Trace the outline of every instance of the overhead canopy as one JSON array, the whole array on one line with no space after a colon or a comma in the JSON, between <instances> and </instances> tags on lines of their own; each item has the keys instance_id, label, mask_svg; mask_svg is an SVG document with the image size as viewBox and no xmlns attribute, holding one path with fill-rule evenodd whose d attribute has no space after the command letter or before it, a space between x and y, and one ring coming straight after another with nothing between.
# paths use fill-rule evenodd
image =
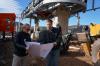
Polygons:
<instances>
[{"instance_id":1,"label":"overhead canopy","mask_svg":"<svg viewBox=\"0 0 100 66\"><path fill-rule=\"evenodd\" d=\"M67 9L69 9L71 14L74 14L78 12L85 11L86 7L87 0L33 0L26 8L22 13L22 17L24 18L37 17L42 18L44 17L38 14L39 13L43 12L46 13L46 17L55 16L53 15L48 15L50 14L55 10L61 5L63 5L67 11Z\"/></svg>"}]
</instances>

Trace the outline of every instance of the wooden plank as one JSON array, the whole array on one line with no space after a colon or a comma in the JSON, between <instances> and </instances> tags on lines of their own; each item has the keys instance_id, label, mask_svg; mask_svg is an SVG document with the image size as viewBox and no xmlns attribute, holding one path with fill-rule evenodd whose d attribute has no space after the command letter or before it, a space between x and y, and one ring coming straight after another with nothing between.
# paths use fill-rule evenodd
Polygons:
<instances>
[{"instance_id":1,"label":"wooden plank","mask_svg":"<svg viewBox=\"0 0 100 66\"><path fill-rule=\"evenodd\" d=\"M83 43L82 42L81 47L86 56L90 56L91 54L90 53L91 49L91 45L88 43Z\"/></svg>"}]
</instances>

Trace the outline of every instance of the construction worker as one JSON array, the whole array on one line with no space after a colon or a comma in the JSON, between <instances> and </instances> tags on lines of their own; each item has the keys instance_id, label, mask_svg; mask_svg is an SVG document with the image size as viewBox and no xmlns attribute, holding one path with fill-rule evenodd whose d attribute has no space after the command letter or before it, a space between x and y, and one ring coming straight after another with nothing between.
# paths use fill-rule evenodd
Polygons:
<instances>
[{"instance_id":1,"label":"construction worker","mask_svg":"<svg viewBox=\"0 0 100 66\"><path fill-rule=\"evenodd\" d=\"M29 36L30 25L28 24L26 24L22 26L22 31L18 32L16 35L14 46L15 47L13 60L12 65L13 66L27 66L27 61L28 53L27 48L25 42L26 41L31 41L30 34Z\"/></svg>"},{"instance_id":2,"label":"construction worker","mask_svg":"<svg viewBox=\"0 0 100 66\"><path fill-rule=\"evenodd\" d=\"M31 37L32 41L37 41L35 40L39 39L39 35L40 31L39 28L36 29L31 32Z\"/></svg>"},{"instance_id":3,"label":"construction worker","mask_svg":"<svg viewBox=\"0 0 100 66\"><path fill-rule=\"evenodd\" d=\"M56 40L58 39L58 36L60 32L57 28L52 27L52 23L54 21L50 20L50 19L46 20L46 27L47 27L47 30L44 30L44 31L40 32L40 34L39 34L39 41L41 44L52 43L52 42L56 42L54 45L53 49L50 52L48 55L46 59L47 60L47 65L46 66L58 66L58 63L59 63L59 55L60 55L60 44L59 41ZM57 41L57 42L56 41Z\"/></svg>"},{"instance_id":4,"label":"construction worker","mask_svg":"<svg viewBox=\"0 0 100 66\"><path fill-rule=\"evenodd\" d=\"M36 39L34 29L32 29L31 33L31 37L32 41L35 41Z\"/></svg>"}]
</instances>

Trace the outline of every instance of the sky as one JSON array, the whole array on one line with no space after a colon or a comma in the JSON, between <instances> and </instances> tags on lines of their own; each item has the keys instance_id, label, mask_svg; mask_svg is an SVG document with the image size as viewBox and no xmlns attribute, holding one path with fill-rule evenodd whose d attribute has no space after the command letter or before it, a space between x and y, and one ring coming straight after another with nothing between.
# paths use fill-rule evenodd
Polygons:
<instances>
[{"instance_id":1,"label":"sky","mask_svg":"<svg viewBox=\"0 0 100 66\"><path fill-rule=\"evenodd\" d=\"M17 16L20 16L21 12L28 6L28 2L29 3L33 0L1 0L0 3L0 13L11 12L12 13L16 13ZM99 9L95 11L91 11L84 13L81 12L79 15L80 15L80 24L83 25L88 25L92 22L98 24L100 24L100 17L99 19L100 15L100 9ZM74 15L73 17L69 18L69 25L77 25L77 19ZM92 7L91 2L92 4L92 0L88 0L87 7L87 9L91 9ZM16 21L21 21L23 23L29 23L30 20L28 18L23 20L16 19ZM100 0L95 0L95 7L100 7L100 6L99 3L100 5ZM40 26L45 26L45 22L42 20L40 20ZM32 26L34 26L34 20L32 20Z\"/></svg>"},{"instance_id":2,"label":"sky","mask_svg":"<svg viewBox=\"0 0 100 66\"><path fill-rule=\"evenodd\" d=\"M99 9L95 11L89 11L85 13L82 13L82 12L78 15L80 15L80 24L83 25L89 25L91 22L96 24L100 24L100 9ZM71 17L69 20L69 25L77 25L77 18L75 17ZM92 0L88 0L87 5L87 9L91 9L92 7ZM95 7L100 7L100 0L95 0Z\"/></svg>"}]
</instances>

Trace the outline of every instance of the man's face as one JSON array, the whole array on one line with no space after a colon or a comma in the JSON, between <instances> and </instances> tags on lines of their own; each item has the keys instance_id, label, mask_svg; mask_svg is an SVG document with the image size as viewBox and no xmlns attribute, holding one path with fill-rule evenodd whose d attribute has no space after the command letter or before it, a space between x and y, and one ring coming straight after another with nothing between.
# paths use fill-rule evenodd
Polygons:
<instances>
[{"instance_id":1,"label":"man's face","mask_svg":"<svg viewBox=\"0 0 100 66\"><path fill-rule=\"evenodd\" d=\"M25 26L24 30L27 34L29 32L30 28L31 27L27 25L28 26Z\"/></svg>"},{"instance_id":2,"label":"man's face","mask_svg":"<svg viewBox=\"0 0 100 66\"><path fill-rule=\"evenodd\" d=\"M51 30L52 26L52 23L50 22L46 22L46 24L47 30Z\"/></svg>"}]
</instances>

